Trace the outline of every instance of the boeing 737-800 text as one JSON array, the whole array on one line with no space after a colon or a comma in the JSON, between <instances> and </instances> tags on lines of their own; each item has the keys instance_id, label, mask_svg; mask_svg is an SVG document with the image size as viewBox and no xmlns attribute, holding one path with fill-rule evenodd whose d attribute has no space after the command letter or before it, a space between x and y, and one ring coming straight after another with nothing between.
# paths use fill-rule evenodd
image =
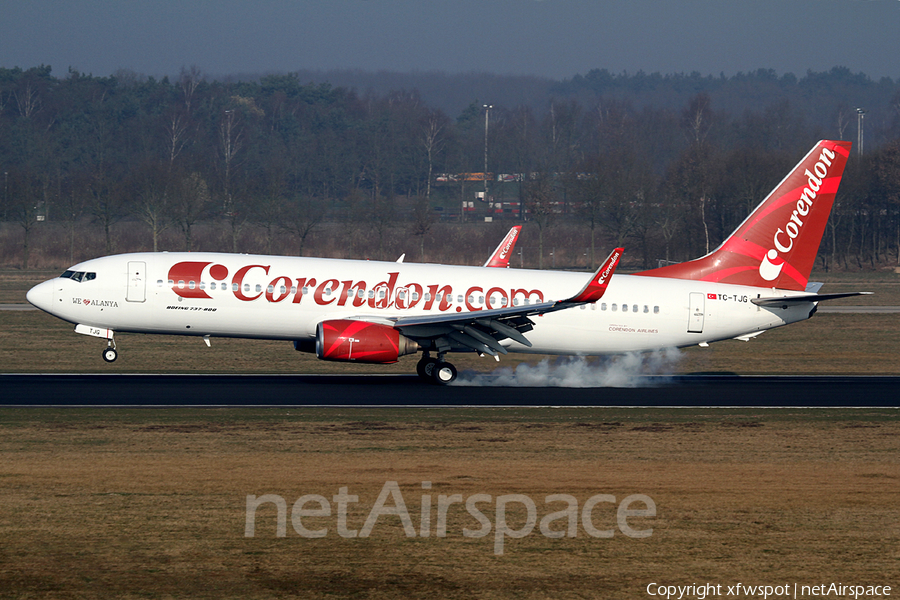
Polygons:
<instances>
[{"instance_id":1,"label":"boeing 737-800 text","mask_svg":"<svg viewBox=\"0 0 900 600\"><path fill-rule=\"evenodd\" d=\"M855 294L816 294L821 286L808 280L851 146L848 142L820 141L720 247L700 259L629 275L613 275L623 252L618 247L592 276L569 272L313 258L211 253L139 253L108 256L82 262L28 291L27 300L40 309L76 325L76 332L107 339L104 360L116 360L115 333L177 334L204 337L237 337L292 341L296 350L314 352L322 360L393 363L401 356L423 351L416 371L424 378L444 385L456 378L456 369L445 358L451 352L475 352L496 357L509 352L592 355L688 346L733 338L748 340L768 329L807 319L815 312L818 301ZM514 236L504 241L498 251L514 242Z\"/></svg>"}]
</instances>

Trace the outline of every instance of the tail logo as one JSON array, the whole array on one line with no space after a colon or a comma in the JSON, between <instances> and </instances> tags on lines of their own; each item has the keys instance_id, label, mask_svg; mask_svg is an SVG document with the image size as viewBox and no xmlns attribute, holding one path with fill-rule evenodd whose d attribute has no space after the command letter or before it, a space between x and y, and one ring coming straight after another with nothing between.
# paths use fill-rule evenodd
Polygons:
<instances>
[{"instance_id":1,"label":"tail logo","mask_svg":"<svg viewBox=\"0 0 900 600\"><path fill-rule=\"evenodd\" d=\"M498 257L501 260L506 259L507 255L509 252L512 245L515 241L518 234L518 230L512 229L507 237L506 243L503 248Z\"/></svg>"},{"instance_id":2,"label":"tail logo","mask_svg":"<svg viewBox=\"0 0 900 600\"><path fill-rule=\"evenodd\" d=\"M766 281L774 281L779 276L784 265L784 260L779 258L776 249L770 249L760 264L759 269L759 273L762 279Z\"/></svg>"},{"instance_id":3,"label":"tail logo","mask_svg":"<svg viewBox=\"0 0 900 600\"><path fill-rule=\"evenodd\" d=\"M766 253L759 265L759 274L764 281L773 281L778 278L786 261L779 257L779 253L788 253L793 249L794 241L799 235L804 224L805 218L810 212L817 194L823 182L827 177L835 154L829 148L823 148L821 154L812 171L805 169L807 184L803 189L796 203L796 207L784 227L779 227L773 236L773 248Z\"/></svg>"}]
</instances>

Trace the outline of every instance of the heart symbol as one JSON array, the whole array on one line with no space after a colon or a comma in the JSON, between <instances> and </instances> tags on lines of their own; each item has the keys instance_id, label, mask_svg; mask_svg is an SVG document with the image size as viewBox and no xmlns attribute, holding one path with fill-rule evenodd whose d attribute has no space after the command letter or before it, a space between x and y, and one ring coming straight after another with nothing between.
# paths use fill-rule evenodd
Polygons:
<instances>
[{"instance_id":1,"label":"heart symbol","mask_svg":"<svg viewBox=\"0 0 900 600\"><path fill-rule=\"evenodd\" d=\"M88 305L90 304L90 300L86 299L83 300L84 305Z\"/></svg>"}]
</instances>

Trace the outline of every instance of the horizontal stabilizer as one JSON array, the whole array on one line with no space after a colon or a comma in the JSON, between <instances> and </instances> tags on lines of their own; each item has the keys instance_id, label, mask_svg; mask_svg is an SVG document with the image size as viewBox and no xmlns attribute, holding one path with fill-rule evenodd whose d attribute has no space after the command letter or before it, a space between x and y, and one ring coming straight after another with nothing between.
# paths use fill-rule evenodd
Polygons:
<instances>
[{"instance_id":1,"label":"horizontal stabilizer","mask_svg":"<svg viewBox=\"0 0 900 600\"><path fill-rule=\"evenodd\" d=\"M751 299L752 303L758 306L767 307L781 307L786 308L791 305L803 303L815 302L862 295L870 295L874 292L849 292L845 293L823 294L807 294L792 296L772 298L761 298Z\"/></svg>"}]
</instances>

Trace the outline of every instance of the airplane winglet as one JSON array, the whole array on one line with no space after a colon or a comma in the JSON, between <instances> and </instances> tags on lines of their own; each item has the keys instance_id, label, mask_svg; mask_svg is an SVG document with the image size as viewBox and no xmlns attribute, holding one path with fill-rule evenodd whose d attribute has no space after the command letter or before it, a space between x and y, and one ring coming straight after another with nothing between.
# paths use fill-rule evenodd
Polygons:
<instances>
[{"instance_id":1,"label":"airplane winglet","mask_svg":"<svg viewBox=\"0 0 900 600\"><path fill-rule=\"evenodd\" d=\"M592 303L597 301L603 296L614 273L624 251L624 248L616 248L595 273L591 279L580 292L573 297L563 302L569 303Z\"/></svg>"}]
</instances>

